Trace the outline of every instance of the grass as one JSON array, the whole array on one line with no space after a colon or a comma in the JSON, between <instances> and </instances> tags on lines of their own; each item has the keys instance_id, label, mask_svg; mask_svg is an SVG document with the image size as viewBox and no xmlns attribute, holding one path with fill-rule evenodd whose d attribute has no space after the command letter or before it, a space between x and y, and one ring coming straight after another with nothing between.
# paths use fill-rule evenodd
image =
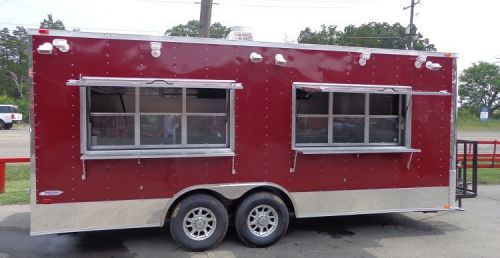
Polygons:
<instances>
[{"instance_id":1,"label":"grass","mask_svg":"<svg viewBox=\"0 0 500 258\"><path fill-rule=\"evenodd\" d=\"M25 164L14 164L6 166L6 189L5 193L0 194L0 205L17 204L25 204L29 203L30 196L29 198L28 190L30 186L29 181L30 176L29 165Z\"/></svg>"},{"instance_id":2,"label":"grass","mask_svg":"<svg viewBox=\"0 0 500 258\"><path fill-rule=\"evenodd\" d=\"M493 169L491 168L489 169L479 169L478 174L478 183L481 184L500 184L500 168Z\"/></svg>"},{"instance_id":3,"label":"grass","mask_svg":"<svg viewBox=\"0 0 500 258\"><path fill-rule=\"evenodd\" d=\"M459 131L500 131L500 119L497 119L491 118L487 121L489 122L483 123L481 122L478 117L471 116L467 115L469 116L459 116L457 120L457 126Z\"/></svg>"}]
</instances>

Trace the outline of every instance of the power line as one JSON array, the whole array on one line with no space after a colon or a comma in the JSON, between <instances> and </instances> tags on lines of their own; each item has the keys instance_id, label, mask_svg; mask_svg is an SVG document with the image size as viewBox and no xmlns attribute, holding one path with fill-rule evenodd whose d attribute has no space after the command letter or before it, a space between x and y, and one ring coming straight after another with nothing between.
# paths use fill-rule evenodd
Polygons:
<instances>
[{"instance_id":1,"label":"power line","mask_svg":"<svg viewBox=\"0 0 500 258\"><path fill-rule=\"evenodd\" d=\"M65 26L68 28L77 29L90 30L107 31L130 32L135 32L156 33L163 34L163 32L161 31L143 30L129 30L109 28L97 28L83 27L79 27ZM340 37L336 37L336 39L402 39L406 37L390 36L342 36ZM37 27L40 25L28 24L6 23L0 22L0 24L4 25L21 26ZM195 33L194 33L190 33L185 36L192 37L197 37L200 35ZM226 35L224 34L211 34L211 36L220 37L222 37Z\"/></svg>"},{"instance_id":2,"label":"power line","mask_svg":"<svg viewBox=\"0 0 500 258\"><path fill-rule=\"evenodd\" d=\"M107 31L128 32L134 32L153 33L157 33L163 34L164 32L163 31L143 30L118 29L114 28L103 28L89 27L85 27L71 26L65 25L66 28L77 29L92 30L103 31ZM0 22L1 25L19 26L26 27L38 28L41 24L26 24L18 23Z\"/></svg>"},{"instance_id":3,"label":"power line","mask_svg":"<svg viewBox=\"0 0 500 258\"><path fill-rule=\"evenodd\" d=\"M277 2L290 3L290 2L294 3L301 2L301 4L318 3L362 3L368 3L370 2L359 0L310 0L306 1L302 0L262 0L257 2ZM231 2L235 2L237 1L233 1ZM244 1L247 2L249 1Z\"/></svg>"},{"instance_id":4,"label":"power line","mask_svg":"<svg viewBox=\"0 0 500 258\"><path fill-rule=\"evenodd\" d=\"M186 4L190 5L195 4L197 3L194 1L183 1L167 0L139 0L137 1L146 2L162 2L176 4Z\"/></svg>"}]
</instances>

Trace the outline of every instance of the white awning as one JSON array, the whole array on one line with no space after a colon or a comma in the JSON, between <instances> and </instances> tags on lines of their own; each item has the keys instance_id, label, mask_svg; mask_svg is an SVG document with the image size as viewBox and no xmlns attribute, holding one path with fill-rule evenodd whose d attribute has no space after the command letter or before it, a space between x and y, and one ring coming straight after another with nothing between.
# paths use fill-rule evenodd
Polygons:
<instances>
[{"instance_id":1,"label":"white awning","mask_svg":"<svg viewBox=\"0 0 500 258\"><path fill-rule=\"evenodd\" d=\"M294 83L295 87L302 90L310 92L333 92L356 93L368 93L391 94L412 94L412 87L408 86L384 85L373 85L351 84L338 84L316 83Z\"/></svg>"},{"instance_id":2,"label":"white awning","mask_svg":"<svg viewBox=\"0 0 500 258\"><path fill-rule=\"evenodd\" d=\"M210 80L188 79L153 78L134 78L112 77L82 77L78 80L68 80L66 84L68 86L97 87L137 87L182 88L196 88L219 89L243 89L243 85L233 80Z\"/></svg>"}]
</instances>

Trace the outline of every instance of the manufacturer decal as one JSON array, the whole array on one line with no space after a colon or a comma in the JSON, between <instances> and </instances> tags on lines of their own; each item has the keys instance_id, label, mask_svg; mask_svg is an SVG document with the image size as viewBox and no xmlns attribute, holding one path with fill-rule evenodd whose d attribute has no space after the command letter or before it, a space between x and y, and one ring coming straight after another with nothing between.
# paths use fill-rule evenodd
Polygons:
<instances>
[{"instance_id":1,"label":"manufacturer decal","mask_svg":"<svg viewBox=\"0 0 500 258\"><path fill-rule=\"evenodd\" d=\"M40 191L39 196L58 196L62 194L63 192L64 191L56 190L48 190L46 191L41 192Z\"/></svg>"}]
</instances>

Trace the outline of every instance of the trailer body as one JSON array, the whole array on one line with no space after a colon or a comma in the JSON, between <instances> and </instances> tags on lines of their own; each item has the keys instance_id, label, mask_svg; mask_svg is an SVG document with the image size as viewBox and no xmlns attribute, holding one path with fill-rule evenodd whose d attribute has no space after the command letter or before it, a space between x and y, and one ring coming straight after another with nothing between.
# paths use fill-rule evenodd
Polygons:
<instances>
[{"instance_id":1,"label":"trailer body","mask_svg":"<svg viewBox=\"0 0 500 258\"><path fill-rule=\"evenodd\" d=\"M31 30L32 53L31 122L32 198L31 235L99 230L163 226L180 200L194 193L210 194L226 202L238 200L257 190L270 191L281 197L291 211L297 218L375 213L449 210L455 208L455 165L456 55L445 53L205 39ZM52 45L50 52L41 46L46 43Z\"/></svg>"}]
</instances>

